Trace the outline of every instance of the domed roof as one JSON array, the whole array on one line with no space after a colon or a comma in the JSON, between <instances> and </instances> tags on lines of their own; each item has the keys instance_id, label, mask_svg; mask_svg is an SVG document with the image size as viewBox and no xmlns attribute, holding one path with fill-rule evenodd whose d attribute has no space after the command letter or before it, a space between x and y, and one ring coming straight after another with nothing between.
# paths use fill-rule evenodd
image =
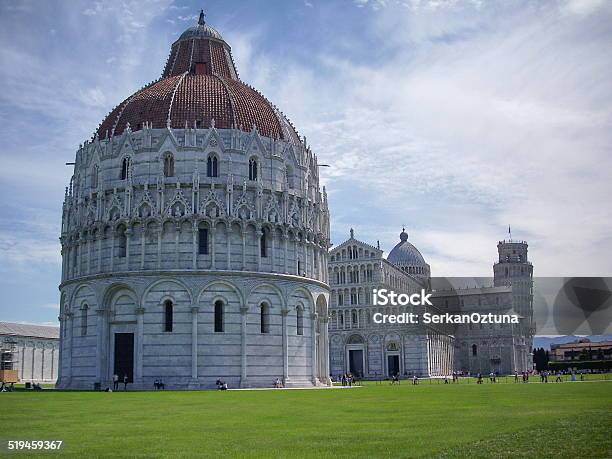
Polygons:
<instances>
[{"instance_id":1,"label":"domed roof","mask_svg":"<svg viewBox=\"0 0 612 459\"><path fill-rule=\"evenodd\" d=\"M199 17L198 24L189 28L183 32L179 38L179 40L189 39L196 38L214 38L219 40L223 40L222 36L217 30L205 23L204 17L206 17L202 9Z\"/></svg>"},{"instance_id":2,"label":"domed roof","mask_svg":"<svg viewBox=\"0 0 612 459\"><path fill-rule=\"evenodd\" d=\"M400 234L400 242L392 249L387 258L387 260L393 264L403 266L428 266L418 249L408 241L408 234L403 230Z\"/></svg>"},{"instance_id":3,"label":"domed roof","mask_svg":"<svg viewBox=\"0 0 612 459\"><path fill-rule=\"evenodd\" d=\"M297 144L301 142L296 130L287 118L257 90L245 84L239 79L231 54L231 49L216 30L205 24L202 12L197 25L186 30L172 46L162 77L141 89L121 103L110 112L97 129L97 136L102 139L121 134L129 124L132 131L137 131L146 123L153 128L170 128L182 129L186 126L201 128L215 127L225 129L240 129L249 133L255 126L259 133L267 137L282 139Z\"/></svg>"}]
</instances>

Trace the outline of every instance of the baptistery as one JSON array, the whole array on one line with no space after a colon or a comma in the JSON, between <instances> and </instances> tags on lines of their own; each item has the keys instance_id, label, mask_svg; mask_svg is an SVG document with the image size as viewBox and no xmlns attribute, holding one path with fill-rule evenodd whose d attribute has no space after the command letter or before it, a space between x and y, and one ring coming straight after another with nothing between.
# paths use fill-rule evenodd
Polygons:
<instances>
[{"instance_id":1,"label":"baptistery","mask_svg":"<svg viewBox=\"0 0 612 459\"><path fill-rule=\"evenodd\" d=\"M329 384L327 331L329 215L325 189L320 190L317 158L282 112L255 89L240 80L228 43L201 15L196 25L188 29L173 44L161 78L147 85L115 107L76 152L73 176L66 190L61 227L62 279L60 286L61 349L58 388L80 389L112 387L113 378L128 382L128 389L152 389L156 381L175 389L213 388L219 379L231 387L269 387L279 378L289 387Z\"/></svg>"}]
</instances>

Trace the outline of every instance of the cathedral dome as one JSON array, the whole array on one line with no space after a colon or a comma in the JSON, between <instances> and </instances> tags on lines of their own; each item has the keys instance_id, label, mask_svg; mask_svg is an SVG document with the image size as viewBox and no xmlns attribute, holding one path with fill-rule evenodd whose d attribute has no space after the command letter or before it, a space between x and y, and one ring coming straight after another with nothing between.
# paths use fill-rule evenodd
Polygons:
<instances>
[{"instance_id":1,"label":"cathedral dome","mask_svg":"<svg viewBox=\"0 0 612 459\"><path fill-rule=\"evenodd\" d=\"M401 269L411 274L420 274L429 275L429 266L425 261L422 255L417 248L408 241L408 235L403 229L400 235L400 242L392 249L387 258L387 260Z\"/></svg>"},{"instance_id":2,"label":"cathedral dome","mask_svg":"<svg viewBox=\"0 0 612 459\"><path fill-rule=\"evenodd\" d=\"M172 46L162 77L141 89L114 108L101 123L96 132L97 138L104 139L120 134L129 126L132 131L140 130L145 124L151 128L205 128L213 126L222 129L238 129L249 132L255 127L262 136L284 140L296 144L301 143L298 134L288 119L269 101L260 93L240 80L233 61L230 47L216 30L205 23L201 12L198 24L186 30Z\"/></svg>"}]
</instances>

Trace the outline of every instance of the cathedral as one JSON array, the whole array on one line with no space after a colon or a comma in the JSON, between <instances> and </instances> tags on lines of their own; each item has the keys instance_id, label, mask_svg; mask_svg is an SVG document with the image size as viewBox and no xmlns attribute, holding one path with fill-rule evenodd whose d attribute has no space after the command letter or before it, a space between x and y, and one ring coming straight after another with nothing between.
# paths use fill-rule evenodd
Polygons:
<instances>
[{"instance_id":1,"label":"cathedral","mask_svg":"<svg viewBox=\"0 0 612 459\"><path fill-rule=\"evenodd\" d=\"M494 265L494 276L491 284L467 287L461 286L462 278L440 279L432 278L430 268L417 248L408 241L408 234L402 229L399 241L386 258L378 244L374 246L357 240L351 228L349 239L331 250L329 256L329 284L331 289L329 331L331 375L335 378L345 373L350 373L364 379L389 378L396 375L403 377L439 377L458 372L474 374L495 372L501 374L526 371L532 368L531 353L534 330L533 317L532 265L527 258L528 243L521 241L505 240L498 243L498 260ZM519 324L466 324L458 325L374 323L374 314L396 314L414 313L422 317L425 312L433 314L455 313L468 314L517 314L520 318ZM373 304L372 291L386 289L401 293L412 294L424 290L431 292L432 306L382 306Z\"/></svg>"},{"instance_id":2,"label":"cathedral","mask_svg":"<svg viewBox=\"0 0 612 459\"><path fill-rule=\"evenodd\" d=\"M329 292L328 281L329 214L325 189L320 190L317 158L282 112L255 89L239 79L230 48L220 33L205 22L203 12L196 25L185 30L172 45L162 75L116 106L76 153L73 175L64 198L61 233L62 277L60 288L60 361L57 388L88 389L109 387L115 375L134 389L152 389L156 380L173 389L214 388L218 379L232 387L269 387L278 378L291 387L329 385L327 321Z\"/></svg>"}]
</instances>

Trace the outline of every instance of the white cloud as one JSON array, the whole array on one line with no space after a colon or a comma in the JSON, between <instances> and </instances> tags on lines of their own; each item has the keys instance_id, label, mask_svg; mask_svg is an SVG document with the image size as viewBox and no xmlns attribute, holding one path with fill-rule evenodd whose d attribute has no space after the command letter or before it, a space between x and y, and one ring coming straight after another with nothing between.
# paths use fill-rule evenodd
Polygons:
<instances>
[{"instance_id":1,"label":"white cloud","mask_svg":"<svg viewBox=\"0 0 612 459\"><path fill-rule=\"evenodd\" d=\"M434 275L490 275L497 240L502 238L509 222L518 236L531 242L531 254L538 275L612 275L612 260L599 254L612 251L612 212L609 205L612 184L604 171L612 170L609 153L612 141L612 89L606 76L612 74L609 52L612 33L608 26L611 8L600 8L600 15L567 15L562 7L527 5L521 10L510 10L509 4L419 3L415 11L391 6L373 16L371 29L381 40L370 44L373 58L355 61L324 49L307 64L288 60L282 62L258 48L252 36L237 42L241 74L288 113L323 162L333 165L321 173L329 188L332 211L343 215L342 221L363 224L368 217L376 221L364 226L380 226L378 214L390 217L386 225L397 228L404 221L417 230L425 256L432 262ZM397 240L396 229L380 242L390 248ZM354 193L358 190L366 196L355 205ZM343 236L347 228L335 226L331 229Z\"/></svg>"}]
</instances>

